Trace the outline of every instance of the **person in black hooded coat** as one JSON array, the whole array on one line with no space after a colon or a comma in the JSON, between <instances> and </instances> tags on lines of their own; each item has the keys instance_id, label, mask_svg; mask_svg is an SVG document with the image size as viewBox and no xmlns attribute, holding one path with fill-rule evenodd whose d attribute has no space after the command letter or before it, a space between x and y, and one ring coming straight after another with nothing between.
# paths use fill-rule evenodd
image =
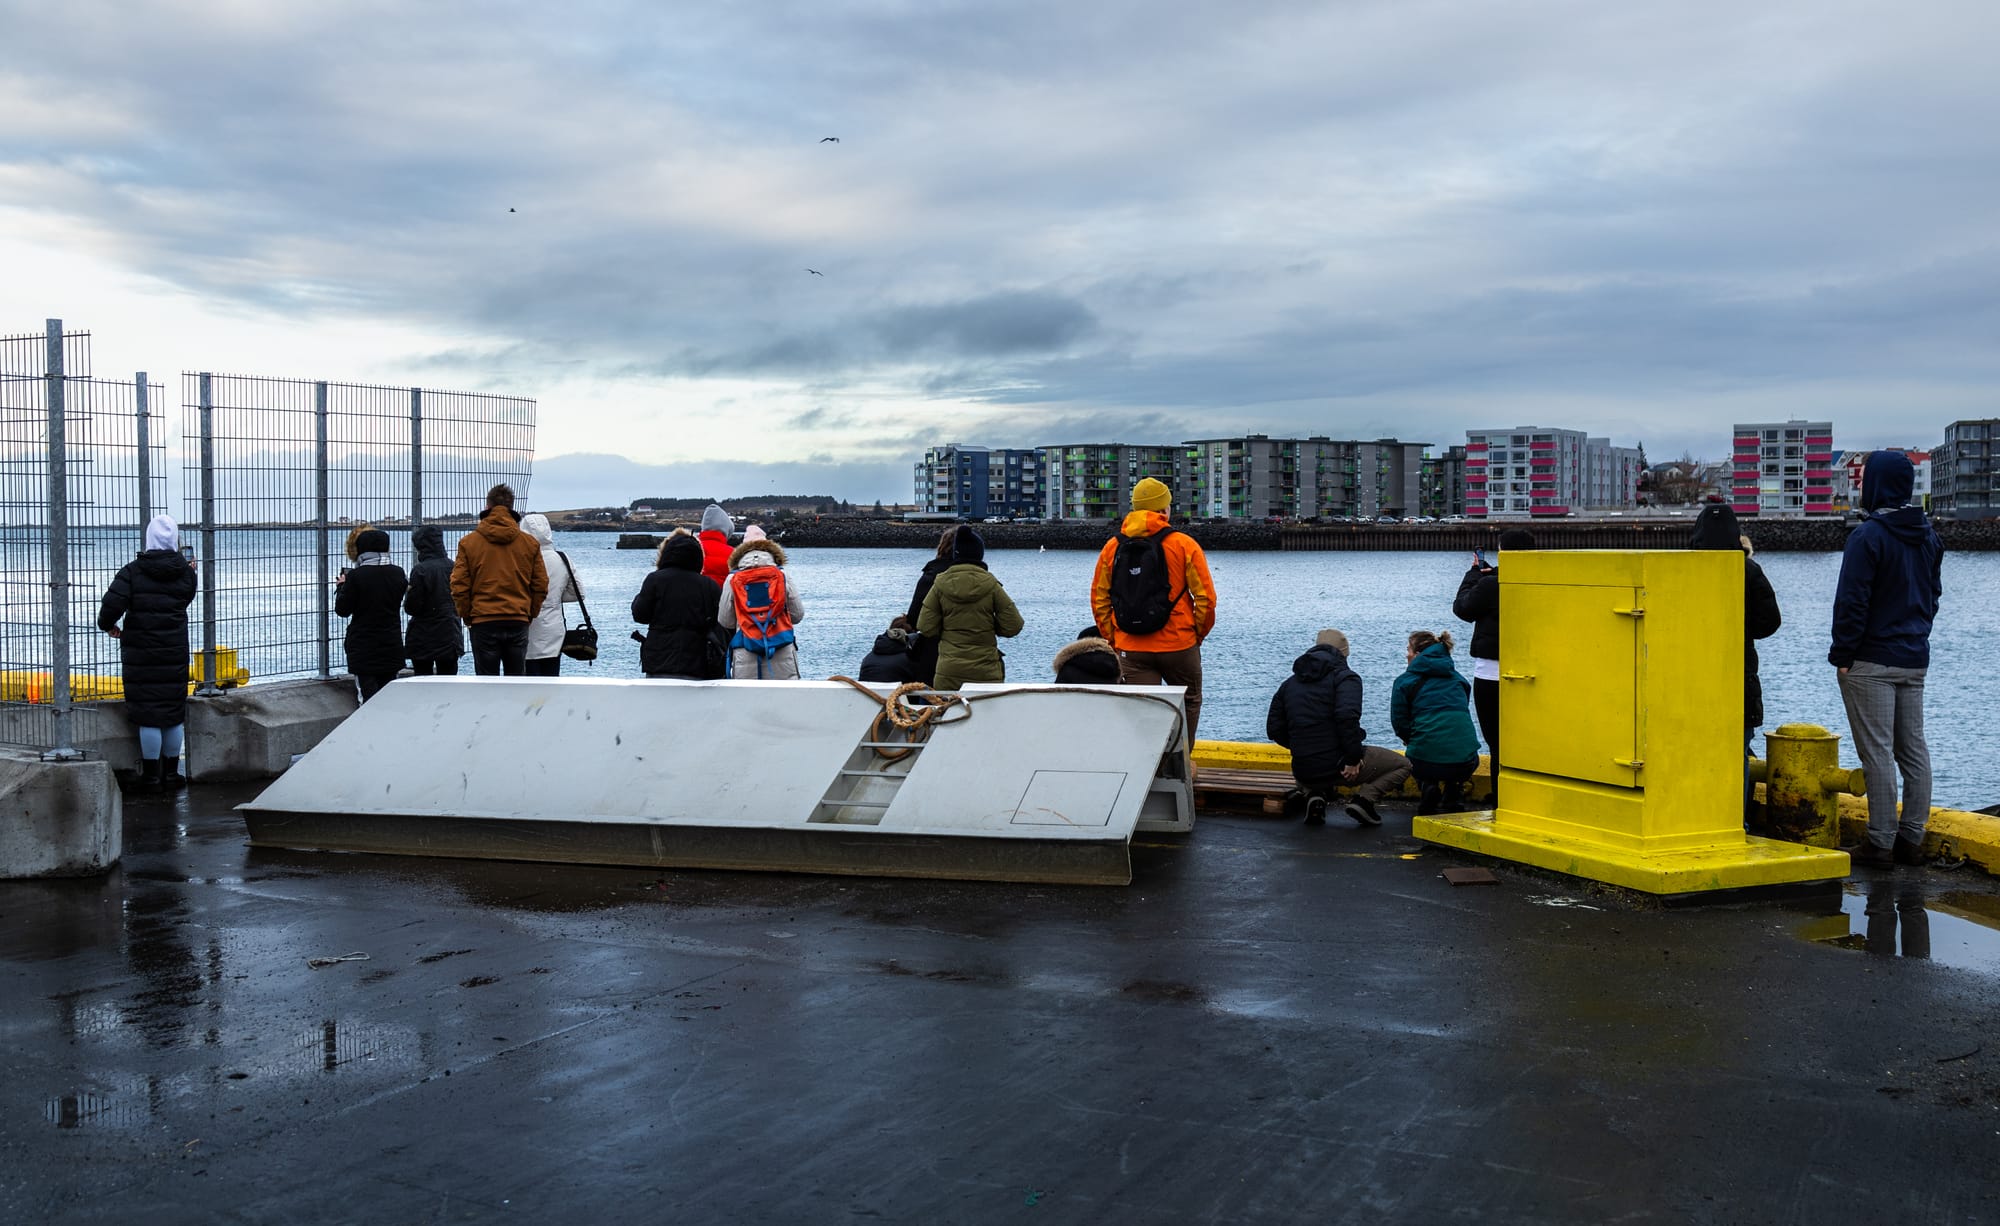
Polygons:
<instances>
[{"instance_id":1,"label":"person in black hooded coat","mask_svg":"<svg viewBox=\"0 0 2000 1226\"><path fill-rule=\"evenodd\" d=\"M399 610L409 585L403 569L389 560L389 538L381 529L370 529L357 536L357 566L339 578L334 608L336 615L350 619L344 640L348 669L356 678L364 704L398 675L406 657Z\"/></svg>"},{"instance_id":2,"label":"person in black hooded coat","mask_svg":"<svg viewBox=\"0 0 2000 1226\"><path fill-rule=\"evenodd\" d=\"M1728 504L1710 503L1703 507L1696 520L1690 548L1700 550L1738 550L1745 554L1744 620L1745 626L1745 681L1744 688L1746 741L1765 720L1759 672L1760 661L1754 642L1774 635L1782 625L1781 612L1772 586L1754 557L1732 508Z\"/></svg>"},{"instance_id":3,"label":"person in black hooded coat","mask_svg":"<svg viewBox=\"0 0 2000 1226\"><path fill-rule=\"evenodd\" d=\"M141 747L142 784L178 787L190 661L188 608L197 591L198 580L192 563L178 550L178 526L165 514L154 517L145 532L145 549L118 571L101 601L97 625L120 642L121 674L127 718L138 730Z\"/></svg>"},{"instance_id":4,"label":"person in black hooded coat","mask_svg":"<svg viewBox=\"0 0 2000 1226\"><path fill-rule=\"evenodd\" d=\"M410 616L404 642L414 675L457 675L460 658L465 652L463 629L454 605L449 583L454 562L445 554L443 532L435 525L424 525L415 529L411 537L415 558L403 609Z\"/></svg>"},{"instance_id":5,"label":"person in black hooded coat","mask_svg":"<svg viewBox=\"0 0 2000 1226\"><path fill-rule=\"evenodd\" d=\"M641 666L647 678L705 680L723 677L721 642L717 613L722 597L722 587L703 573L704 551L697 537L683 532L667 537L659 549L655 571L648 575L630 607L633 620L648 627L641 649Z\"/></svg>"}]
</instances>

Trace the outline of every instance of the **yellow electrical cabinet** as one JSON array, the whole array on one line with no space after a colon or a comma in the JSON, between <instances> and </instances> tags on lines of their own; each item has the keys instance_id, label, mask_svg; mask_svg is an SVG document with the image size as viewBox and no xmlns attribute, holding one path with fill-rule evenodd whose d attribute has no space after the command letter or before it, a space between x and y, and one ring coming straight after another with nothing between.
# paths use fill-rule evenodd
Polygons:
<instances>
[{"instance_id":1,"label":"yellow electrical cabinet","mask_svg":"<svg viewBox=\"0 0 2000 1226\"><path fill-rule=\"evenodd\" d=\"M1742 723L1744 671L1743 556L1735 551L1508 551L1499 565L1501 592L1499 806L1494 812L1417 818L1414 833L1422 839L1659 895L1836 879L1849 872L1846 854L1746 836L1742 823L1746 748Z\"/></svg>"}]
</instances>

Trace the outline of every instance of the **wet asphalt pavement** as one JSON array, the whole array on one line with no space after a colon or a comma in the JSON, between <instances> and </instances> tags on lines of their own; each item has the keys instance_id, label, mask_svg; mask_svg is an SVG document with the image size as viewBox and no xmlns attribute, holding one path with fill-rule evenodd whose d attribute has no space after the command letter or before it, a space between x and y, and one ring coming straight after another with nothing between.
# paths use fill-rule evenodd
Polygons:
<instances>
[{"instance_id":1,"label":"wet asphalt pavement","mask_svg":"<svg viewBox=\"0 0 2000 1226\"><path fill-rule=\"evenodd\" d=\"M1878 874L1879 888L1802 903L1661 911L1504 866L1495 885L1451 887L1438 870L1467 861L1415 850L1404 811L1379 831L1232 817L1204 819L1190 840L1142 836L1132 887L1109 889L561 867L250 851L228 807L256 790L208 788L174 802L129 803L124 867L95 882L0 883L0 1221L234 1222L516 1220L1035 1222L2000 1222L2000 891L1975 871Z\"/></svg>"}]
</instances>

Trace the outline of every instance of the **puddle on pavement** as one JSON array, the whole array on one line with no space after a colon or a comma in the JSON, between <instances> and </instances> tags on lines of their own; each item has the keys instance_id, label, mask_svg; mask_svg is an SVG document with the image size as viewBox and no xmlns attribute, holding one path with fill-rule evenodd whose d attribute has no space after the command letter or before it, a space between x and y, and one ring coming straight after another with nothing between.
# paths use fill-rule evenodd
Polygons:
<instances>
[{"instance_id":1,"label":"puddle on pavement","mask_svg":"<svg viewBox=\"0 0 2000 1226\"><path fill-rule=\"evenodd\" d=\"M1816 943L1887 957L1905 957L2000 976L2000 896L1962 888L1944 889L1911 874L1871 881L1850 881L1842 892L1840 913L1809 921L1797 934Z\"/></svg>"}]
</instances>

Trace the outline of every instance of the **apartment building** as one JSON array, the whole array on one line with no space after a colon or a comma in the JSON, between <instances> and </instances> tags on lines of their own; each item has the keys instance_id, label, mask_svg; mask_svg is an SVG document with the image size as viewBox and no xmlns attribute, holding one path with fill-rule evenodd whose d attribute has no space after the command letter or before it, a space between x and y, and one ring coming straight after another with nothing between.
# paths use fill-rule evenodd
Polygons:
<instances>
[{"instance_id":1,"label":"apartment building","mask_svg":"<svg viewBox=\"0 0 2000 1226\"><path fill-rule=\"evenodd\" d=\"M979 519L991 516L1032 516L1042 512L1043 482L1040 452L1033 449L999 449L954 443L928 449L914 468L914 489L917 514L930 517Z\"/></svg>"},{"instance_id":2,"label":"apartment building","mask_svg":"<svg viewBox=\"0 0 2000 1226\"><path fill-rule=\"evenodd\" d=\"M1932 486L1930 510L1939 517L1971 520L2000 517L2000 418L1957 421L1946 428L1944 442L1932 451Z\"/></svg>"},{"instance_id":3,"label":"apartment building","mask_svg":"<svg viewBox=\"0 0 2000 1226\"><path fill-rule=\"evenodd\" d=\"M1834 513L1833 424L1795 419L1782 422L1738 423L1733 430L1734 482L1732 504L1738 515L1798 516Z\"/></svg>"},{"instance_id":4,"label":"apartment building","mask_svg":"<svg viewBox=\"0 0 2000 1226\"><path fill-rule=\"evenodd\" d=\"M1537 426L1468 431L1466 446L1465 513L1476 518L1562 516L1577 510L1621 509L1635 505L1640 478L1646 467L1642 448L1615 446L1607 438L1592 438L1583 431Z\"/></svg>"},{"instance_id":5,"label":"apartment building","mask_svg":"<svg viewBox=\"0 0 2000 1226\"><path fill-rule=\"evenodd\" d=\"M1850 451L1839 452L1833 463L1832 508L1836 511L1858 508L1868 451ZM1914 471L1914 505L1927 508L1932 491L1932 452L1910 448L1886 448L1903 453L1911 460Z\"/></svg>"},{"instance_id":6,"label":"apartment building","mask_svg":"<svg viewBox=\"0 0 2000 1226\"><path fill-rule=\"evenodd\" d=\"M1319 436L1303 439L1273 439L1264 435L1191 441L1184 446L1189 515L1207 518L1257 519L1267 517L1300 518L1417 514L1421 504L1425 444L1394 440L1348 441Z\"/></svg>"},{"instance_id":7,"label":"apartment building","mask_svg":"<svg viewBox=\"0 0 2000 1226\"><path fill-rule=\"evenodd\" d=\"M1117 519L1128 513L1131 487L1146 476L1160 480L1174 492L1174 511L1183 511L1182 461L1184 449L1178 446L1110 443L1044 445L1040 449L1044 486L1041 513L1052 519Z\"/></svg>"},{"instance_id":8,"label":"apartment building","mask_svg":"<svg viewBox=\"0 0 2000 1226\"><path fill-rule=\"evenodd\" d=\"M1423 460L1423 475L1421 501L1422 513L1434 517L1459 516L1465 514L1465 463L1468 449L1462 445L1452 445L1440 456L1426 456Z\"/></svg>"}]
</instances>

